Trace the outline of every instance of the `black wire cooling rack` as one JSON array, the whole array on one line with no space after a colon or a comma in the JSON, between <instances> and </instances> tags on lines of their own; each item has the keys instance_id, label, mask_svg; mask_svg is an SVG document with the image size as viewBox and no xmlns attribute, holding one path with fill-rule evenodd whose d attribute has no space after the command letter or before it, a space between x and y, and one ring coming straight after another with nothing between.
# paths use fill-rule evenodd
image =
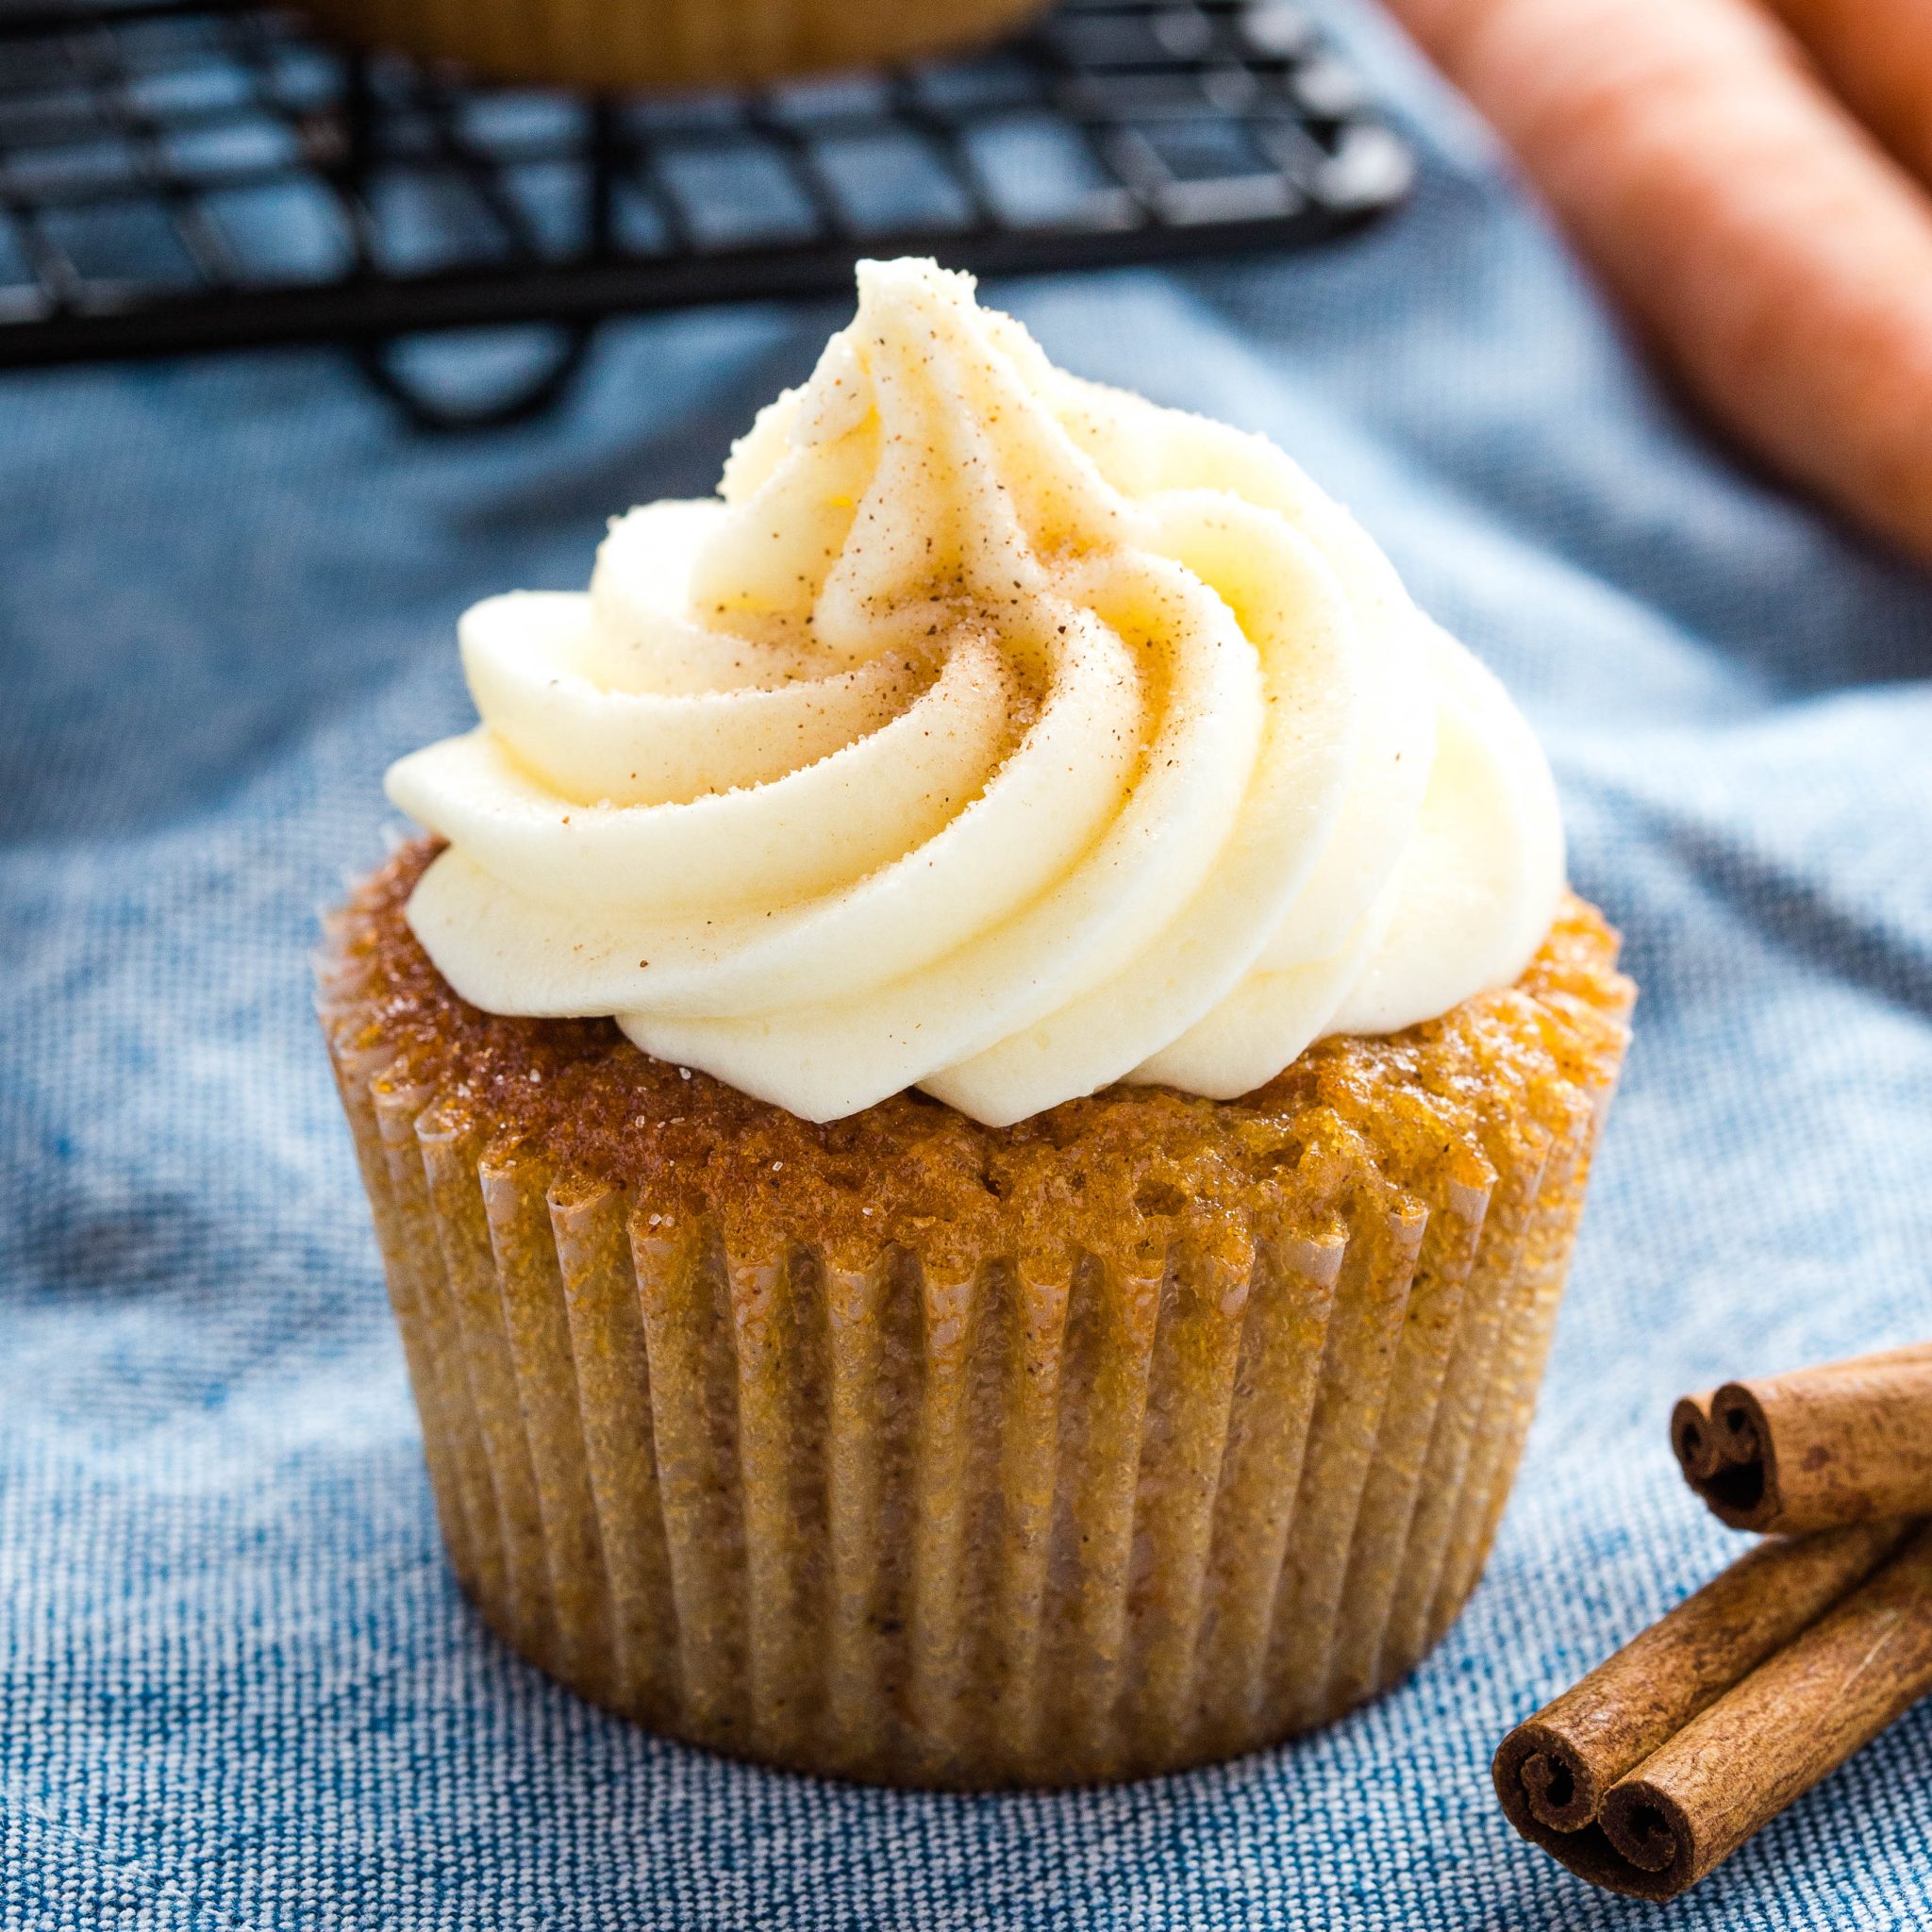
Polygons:
<instances>
[{"instance_id":1,"label":"black wire cooling rack","mask_svg":"<svg viewBox=\"0 0 1932 1932\"><path fill-rule=\"evenodd\" d=\"M730 94L603 99L470 85L453 75L325 48L282 13L221 0L0 0L0 368L321 341L345 342L418 420L443 426L508 420L562 391L600 319L626 311L845 290L857 257L923 252L986 273L1056 269L1307 244L1354 226L1400 200L1409 182L1408 156L1296 0L1066 0L1033 30L981 58ZM550 360L511 395L455 406L406 380L395 344L420 332L501 324L550 324L561 333Z\"/></svg>"}]
</instances>

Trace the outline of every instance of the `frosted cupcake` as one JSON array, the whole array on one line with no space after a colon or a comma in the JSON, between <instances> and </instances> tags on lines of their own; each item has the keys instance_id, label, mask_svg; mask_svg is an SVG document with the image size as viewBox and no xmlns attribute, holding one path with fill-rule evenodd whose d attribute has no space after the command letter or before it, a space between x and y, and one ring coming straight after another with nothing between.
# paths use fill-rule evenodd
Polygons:
<instances>
[{"instance_id":1,"label":"frosted cupcake","mask_svg":"<svg viewBox=\"0 0 1932 1932\"><path fill-rule=\"evenodd\" d=\"M805 73L862 67L954 51L995 37L1042 9L1046 0L301 0L305 10L349 42L408 53L421 58L453 60L491 78L603 92L752 84Z\"/></svg>"},{"instance_id":2,"label":"frosted cupcake","mask_svg":"<svg viewBox=\"0 0 1932 1932\"><path fill-rule=\"evenodd\" d=\"M1537 744L1495 680L1418 612L1364 533L1266 441L1066 376L961 276L906 261L861 267L858 318L733 450L717 501L652 504L614 524L586 595L508 595L468 612L460 641L481 725L392 768L391 796L435 835L397 856L331 923L321 964L323 1016L375 1211L453 1566L497 1631L584 1694L676 1736L781 1764L890 1781L965 1786L1127 1776L1234 1754L1321 1722L1405 1674L1444 1630L1479 1574L1527 1426L1632 998L1603 921L1566 891L1555 793Z\"/></svg>"}]
</instances>

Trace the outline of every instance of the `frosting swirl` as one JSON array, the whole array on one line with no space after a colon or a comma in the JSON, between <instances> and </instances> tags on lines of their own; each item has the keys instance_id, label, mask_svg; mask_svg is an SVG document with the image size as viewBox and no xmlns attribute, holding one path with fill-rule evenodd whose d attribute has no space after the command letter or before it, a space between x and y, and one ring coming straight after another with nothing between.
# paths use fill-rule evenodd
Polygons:
<instances>
[{"instance_id":1,"label":"frosting swirl","mask_svg":"<svg viewBox=\"0 0 1932 1932\"><path fill-rule=\"evenodd\" d=\"M975 305L971 278L907 260L860 265L858 317L732 450L717 501L650 504L612 525L587 594L512 593L472 608L459 637L480 727L401 759L387 775L391 800L449 841L410 899L410 924L455 990L489 1011L537 1016L613 1014L638 1045L817 1121L851 1114L911 1084L994 1125L1126 1078L1229 1098L1262 1085L1325 1032L1398 1030L1518 975L1550 923L1563 881L1561 824L1546 763L1497 681L1413 607L1377 547L1268 442L1055 370L1016 321Z\"/></svg>"}]
</instances>

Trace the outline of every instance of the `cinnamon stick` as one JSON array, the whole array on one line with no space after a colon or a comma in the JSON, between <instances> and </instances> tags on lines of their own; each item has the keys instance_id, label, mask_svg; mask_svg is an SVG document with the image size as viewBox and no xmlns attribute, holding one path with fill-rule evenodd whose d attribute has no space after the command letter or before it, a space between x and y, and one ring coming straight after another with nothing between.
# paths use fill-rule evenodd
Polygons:
<instances>
[{"instance_id":1,"label":"cinnamon stick","mask_svg":"<svg viewBox=\"0 0 1932 1932\"><path fill-rule=\"evenodd\" d=\"M1504 1740L1491 1767L1500 1802L1514 1828L1588 1879L1607 1889L1660 1901L1689 1887L1932 1687L1932 1525L1884 1521L1758 1546Z\"/></svg>"},{"instance_id":2,"label":"cinnamon stick","mask_svg":"<svg viewBox=\"0 0 1932 1932\"><path fill-rule=\"evenodd\" d=\"M1601 1826L1612 1846L1642 1878L1623 1888L1655 1899L1674 1896L1708 1873L1778 1813L1932 1690L1932 1528L1922 1527L1904 1550L1792 1642L1742 1680L1606 1795Z\"/></svg>"},{"instance_id":3,"label":"cinnamon stick","mask_svg":"<svg viewBox=\"0 0 1932 1932\"><path fill-rule=\"evenodd\" d=\"M1875 1518L1932 1513L1932 1342L1726 1386L1704 1395L1680 1399L1672 1416L1671 1440L1687 1482L1721 1519L1735 1528L1794 1534Z\"/></svg>"}]
</instances>

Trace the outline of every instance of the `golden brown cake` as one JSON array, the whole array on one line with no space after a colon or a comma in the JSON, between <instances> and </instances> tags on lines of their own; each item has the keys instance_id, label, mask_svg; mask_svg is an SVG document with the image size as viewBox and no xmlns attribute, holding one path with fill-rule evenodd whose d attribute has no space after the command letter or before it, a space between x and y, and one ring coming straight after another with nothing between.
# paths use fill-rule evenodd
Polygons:
<instances>
[{"instance_id":1,"label":"golden brown cake","mask_svg":"<svg viewBox=\"0 0 1932 1932\"><path fill-rule=\"evenodd\" d=\"M1476 1579L1527 1425L1630 1003L1607 926L1567 892L1557 794L1537 741L1495 677L1416 608L1369 536L1271 443L1068 375L965 277L905 260L860 265L858 316L735 445L714 500L646 504L612 524L585 592L508 593L472 607L458 632L479 724L392 764L388 795L432 835L368 883L331 928L322 966L325 1017L404 1333L446 1539L462 1581L508 1641L589 1695L677 1736L786 1765L897 1782L964 1786L1122 1777L1233 1754L1322 1721L1402 1674L1441 1632Z\"/></svg>"},{"instance_id":2,"label":"golden brown cake","mask_svg":"<svg viewBox=\"0 0 1932 1932\"><path fill-rule=\"evenodd\" d=\"M453 60L489 78L602 92L709 87L764 82L793 75L869 66L959 49L994 37L1041 9L1045 0L302 0L303 8L332 32L354 43L399 51L422 58Z\"/></svg>"},{"instance_id":3,"label":"golden brown cake","mask_svg":"<svg viewBox=\"0 0 1932 1932\"><path fill-rule=\"evenodd\" d=\"M1124 1086L995 1128L912 1094L821 1125L638 1051L609 1022L494 1018L456 996L407 926L403 907L434 848L404 850L333 921L321 962L324 1022L375 1213L449 1552L463 1585L505 1640L590 1698L676 1737L774 1763L891 1782L963 1786L1118 1778L1231 1755L1318 1724L1403 1675L1439 1639L1478 1576L1528 1425L1599 1126L1620 1065L1631 992L1602 918L1572 897L1520 982L1392 1037L1324 1039L1267 1087L1233 1102Z\"/></svg>"}]
</instances>

